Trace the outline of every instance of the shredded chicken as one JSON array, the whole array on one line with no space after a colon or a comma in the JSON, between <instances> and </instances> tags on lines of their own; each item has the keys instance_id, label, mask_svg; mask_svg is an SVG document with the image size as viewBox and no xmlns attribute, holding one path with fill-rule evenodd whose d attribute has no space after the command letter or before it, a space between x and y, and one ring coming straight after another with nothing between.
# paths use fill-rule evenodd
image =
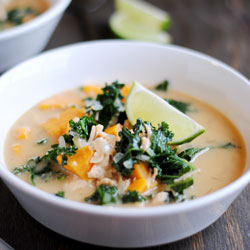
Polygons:
<instances>
[{"instance_id":1,"label":"shredded chicken","mask_svg":"<svg viewBox=\"0 0 250 250\"><path fill-rule=\"evenodd\" d=\"M121 193L125 193L127 190L129 186L131 181L129 180L131 179L122 180L122 179L118 182L117 186Z\"/></svg>"},{"instance_id":2,"label":"shredded chicken","mask_svg":"<svg viewBox=\"0 0 250 250\"><path fill-rule=\"evenodd\" d=\"M141 144L140 148L144 150L145 151L147 151L150 146L150 144L151 144L149 139L146 137L142 137L141 140Z\"/></svg>"},{"instance_id":3,"label":"shredded chicken","mask_svg":"<svg viewBox=\"0 0 250 250\"><path fill-rule=\"evenodd\" d=\"M97 184L98 186L102 184L114 186L118 185L117 184L117 182L109 178L104 178L102 179L97 181Z\"/></svg>"}]
</instances>

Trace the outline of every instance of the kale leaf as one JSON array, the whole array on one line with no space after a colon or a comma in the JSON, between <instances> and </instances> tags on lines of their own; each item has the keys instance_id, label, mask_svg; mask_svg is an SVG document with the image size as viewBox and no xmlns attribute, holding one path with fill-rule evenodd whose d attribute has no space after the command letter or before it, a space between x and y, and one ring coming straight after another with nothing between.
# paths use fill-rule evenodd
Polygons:
<instances>
[{"instance_id":1,"label":"kale leaf","mask_svg":"<svg viewBox=\"0 0 250 250\"><path fill-rule=\"evenodd\" d=\"M189 148L185 150L178 154L178 156L190 162L197 154L202 152L203 151L205 152L206 151L210 148L208 147L204 147L202 148Z\"/></svg>"},{"instance_id":2,"label":"kale leaf","mask_svg":"<svg viewBox=\"0 0 250 250\"><path fill-rule=\"evenodd\" d=\"M172 140L172 139L174 135L169 129L169 127L167 123L166 122L162 122L158 127L158 129L157 129L150 124L148 123L146 123L150 126L151 125L152 135L151 138L151 147L155 154L159 154L165 152L167 149L167 143Z\"/></svg>"},{"instance_id":3,"label":"kale leaf","mask_svg":"<svg viewBox=\"0 0 250 250\"><path fill-rule=\"evenodd\" d=\"M193 177L190 177L184 180L178 181L180 182L175 182L171 184L168 185L169 188L173 190L177 193L183 195L184 191L184 190L193 185Z\"/></svg>"},{"instance_id":4,"label":"kale leaf","mask_svg":"<svg viewBox=\"0 0 250 250\"><path fill-rule=\"evenodd\" d=\"M186 114L189 110L190 108L190 104L185 102L177 101L173 99L165 99L165 101L166 101L171 105L180 111Z\"/></svg>"},{"instance_id":5,"label":"kale leaf","mask_svg":"<svg viewBox=\"0 0 250 250\"><path fill-rule=\"evenodd\" d=\"M65 196L65 192L63 191L58 191L55 195L59 197L64 198Z\"/></svg>"},{"instance_id":6,"label":"kale leaf","mask_svg":"<svg viewBox=\"0 0 250 250\"><path fill-rule=\"evenodd\" d=\"M10 23L11 22L16 25L22 24L23 20L23 19L27 14L31 14L35 15L39 14L37 12L30 8L18 9L20 8L15 8L8 11L7 15L7 19Z\"/></svg>"},{"instance_id":7,"label":"kale leaf","mask_svg":"<svg viewBox=\"0 0 250 250\"><path fill-rule=\"evenodd\" d=\"M146 198L141 195L136 191L129 191L125 194L121 195L121 199L122 203L129 203L142 202L146 200Z\"/></svg>"},{"instance_id":8,"label":"kale leaf","mask_svg":"<svg viewBox=\"0 0 250 250\"><path fill-rule=\"evenodd\" d=\"M169 129L167 124L163 122L156 128L148 122L144 122L139 118L136 123L132 128L132 130L128 130L127 128L123 128L121 132L119 132L120 140L116 144L116 154L113 159L113 164L118 172L120 172L123 177L129 177L132 173L134 164L140 160L146 162L152 169L157 168L157 177L160 182L171 185L173 191L177 190L181 195L184 189L189 186L192 185L190 179L183 181L178 185L173 181L179 178L185 174L193 171L196 169L191 163L177 155L177 150L172 148L167 144L173 139L173 133ZM151 130L151 141L150 148L145 151L141 148L141 136L147 135L147 130Z\"/></svg>"},{"instance_id":9,"label":"kale leaf","mask_svg":"<svg viewBox=\"0 0 250 250\"><path fill-rule=\"evenodd\" d=\"M36 142L36 144L41 145L43 145L47 143L49 141L47 140L49 139L46 138L42 139Z\"/></svg>"},{"instance_id":10,"label":"kale leaf","mask_svg":"<svg viewBox=\"0 0 250 250\"><path fill-rule=\"evenodd\" d=\"M133 165L138 162L137 156L142 154L144 150L140 149L141 139L139 135L142 131L144 127L144 122L140 119L139 118L133 128L132 127L133 133L129 130L127 128L123 127L122 131L119 132L120 140L121 141L116 142L116 152L117 152L113 159L113 164L118 172L119 172L125 177L132 175Z\"/></svg>"},{"instance_id":11,"label":"kale leaf","mask_svg":"<svg viewBox=\"0 0 250 250\"><path fill-rule=\"evenodd\" d=\"M163 91L167 91L168 90L169 82L166 80L164 80L164 81L158 84L155 88L156 90Z\"/></svg>"},{"instance_id":12,"label":"kale leaf","mask_svg":"<svg viewBox=\"0 0 250 250\"><path fill-rule=\"evenodd\" d=\"M69 121L70 129L71 127L70 131L76 132L79 136L80 138L88 140L89 138L92 126L97 125L97 123L94 119L93 117L83 116L83 118L82 116L78 122L75 122L72 120ZM64 139L66 139L66 141L70 141L70 138L67 138L67 135L65 135Z\"/></svg>"},{"instance_id":13,"label":"kale leaf","mask_svg":"<svg viewBox=\"0 0 250 250\"><path fill-rule=\"evenodd\" d=\"M98 205L105 205L111 203L116 203L118 198L118 190L116 186L112 186L101 184L92 195L86 198L85 199L86 202L91 203Z\"/></svg>"},{"instance_id":14,"label":"kale leaf","mask_svg":"<svg viewBox=\"0 0 250 250\"><path fill-rule=\"evenodd\" d=\"M210 148L216 148L227 149L232 148L236 148L238 147L234 144L230 142L228 143L213 147Z\"/></svg>"},{"instance_id":15,"label":"kale leaf","mask_svg":"<svg viewBox=\"0 0 250 250\"><path fill-rule=\"evenodd\" d=\"M124 112L125 108L123 102L122 104L122 99L124 98L121 94L120 89L124 87L125 85L116 81L110 84L106 84L104 88L102 88L103 92L103 94L98 94L96 100L91 100L91 98L88 98L87 101L92 104L87 104L87 113L89 114L97 120L97 122L102 124L105 128L109 125L117 122L119 117L123 120L126 120L125 114Z\"/></svg>"}]
</instances>

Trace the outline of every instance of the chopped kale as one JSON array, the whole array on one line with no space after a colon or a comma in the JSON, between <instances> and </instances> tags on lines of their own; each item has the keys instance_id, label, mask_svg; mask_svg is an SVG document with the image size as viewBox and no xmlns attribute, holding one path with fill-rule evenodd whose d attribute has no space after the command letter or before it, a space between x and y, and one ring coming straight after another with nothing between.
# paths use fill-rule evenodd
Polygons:
<instances>
[{"instance_id":1,"label":"chopped kale","mask_svg":"<svg viewBox=\"0 0 250 250\"><path fill-rule=\"evenodd\" d=\"M190 105L189 103L178 101L171 99L165 99L165 101L166 101L171 105L180 111L186 114L189 111Z\"/></svg>"},{"instance_id":2,"label":"chopped kale","mask_svg":"<svg viewBox=\"0 0 250 250\"><path fill-rule=\"evenodd\" d=\"M155 88L156 90L163 91L167 91L168 90L169 82L166 80L164 80L164 81L158 84Z\"/></svg>"},{"instance_id":3,"label":"chopped kale","mask_svg":"<svg viewBox=\"0 0 250 250\"><path fill-rule=\"evenodd\" d=\"M123 203L129 203L142 202L146 200L146 198L141 195L136 191L129 191L125 194L121 195L122 204Z\"/></svg>"},{"instance_id":4,"label":"chopped kale","mask_svg":"<svg viewBox=\"0 0 250 250\"><path fill-rule=\"evenodd\" d=\"M136 124L133 127L133 133L129 130L127 128L123 127L122 131L119 132L120 140L121 141L116 142L116 154L114 157L113 164L117 170L117 171L121 173L124 177L132 175L133 165L138 162L137 157L139 155L143 153L143 149L140 149L141 139L139 135L142 131L144 127L144 122L140 119L138 119Z\"/></svg>"},{"instance_id":5,"label":"chopped kale","mask_svg":"<svg viewBox=\"0 0 250 250\"><path fill-rule=\"evenodd\" d=\"M193 185L193 177L190 177L184 180L178 181L180 182L175 182L171 184L168 185L169 188L173 190L177 193L183 195L184 190Z\"/></svg>"},{"instance_id":6,"label":"chopped kale","mask_svg":"<svg viewBox=\"0 0 250 250\"><path fill-rule=\"evenodd\" d=\"M232 148L236 148L238 147L234 144L230 142L228 143L217 146L211 148L215 148L228 149Z\"/></svg>"},{"instance_id":7,"label":"chopped kale","mask_svg":"<svg viewBox=\"0 0 250 250\"><path fill-rule=\"evenodd\" d=\"M58 155L62 155L62 166L67 165L67 156L71 156L75 154L77 149L76 145L74 145L67 147L61 147L57 144L53 144L55 145L52 145L50 150L43 156L41 157L37 157L38 161L46 161L44 160L52 161L56 161L56 159Z\"/></svg>"},{"instance_id":8,"label":"chopped kale","mask_svg":"<svg viewBox=\"0 0 250 250\"><path fill-rule=\"evenodd\" d=\"M85 199L86 202L91 203L98 205L105 205L111 203L116 203L118 198L118 190L116 186L112 186L101 184L92 195L86 198Z\"/></svg>"},{"instance_id":9,"label":"chopped kale","mask_svg":"<svg viewBox=\"0 0 250 250\"><path fill-rule=\"evenodd\" d=\"M28 165L23 165L23 166L15 168L13 171L13 172L15 175L25 172L29 174L30 180L33 185L35 185L34 178L34 172L33 168L32 168Z\"/></svg>"},{"instance_id":10,"label":"chopped kale","mask_svg":"<svg viewBox=\"0 0 250 250\"><path fill-rule=\"evenodd\" d=\"M18 8L15 8L8 11L7 15L7 19L10 23L11 22L16 25L22 24L24 16L30 14L32 14L37 15L38 13L32 9L30 8L26 8L22 9Z\"/></svg>"},{"instance_id":11,"label":"chopped kale","mask_svg":"<svg viewBox=\"0 0 250 250\"><path fill-rule=\"evenodd\" d=\"M156 168L158 172L157 177L160 182L172 185L173 189L178 190L181 194L185 188L190 185L191 181L189 180L178 185L173 181L187 173L195 170L195 167L191 163L177 155L177 150L167 145L173 138L173 133L168 128L168 126L164 121L156 128L148 122L144 122L139 118L134 126L133 125L132 131L124 128L119 133L120 141L116 143L116 154L113 159L113 164L117 170L122 176L127 177L131 175L133 170L133 165L139 161L139 160L147 162L152 169ZM151 144L149 149L145 151L140 148L141 142L141 133L147 133L146 125L151 131Z\"/></svg>"},{"instance_id":12,"label":"chopped kale","mask_svg":"<svg viewBox=\"0 0 250 250\"><path fill-rule=\"evenodd\" d=\"M87 113L89 114L93 117L106 128L109 125L117 122L118 121L118 117L123 113L121 118L119 119L126 120L124 116L125 116L124 110L125 110L124 104L122 102L123 97L120 92L120 89L124 87L125 85L116 81L110 84L106 84L104 88L102 88L103 92L103 94L98 94L96 100L91 100L91 98L86 99L88 100L87 105L86 103Z\"/></svg>"},{"instance_id":13,"label":"chopped kale","mask_svg":"<svg viewBox=\"0 0 250 250\"><path fill-rule=\"evenodd\" d=\"M47 140L49 139L45 138L43 139L42 139L36 142L36 144L43 145L47 143L49 141Z\"/></svg>"},{"instance_id":14,"label":"chopped kale","mask_svg":"<svg viewBox=\"0 0 250 250\"><path fill-rule=\"evenodd\" d=\"M76 153L77 148L75 145L68 147L61 147L57 144L51 146L51 148L45 155L41 157L39 156L31 159L27 161L27 164L21 167L15 168L13 171L14 174L19 174L23 172L27 172L30 176L30 180L33 185L35 185L34 177L39 176L43 179L46 180L48 176L48 175L53 176L60 179L61 178L65 178L65 174L60 171L56 170L56 167L57 163L56 159L58 155L62 155L62 166L66 165L67 163L67 157L72 155Z\"/></svg>"},{"instance_id":15,"label":"chopped kale","mask_svg":"<svg viewBox=\"0 0 250 250\"><path fill-rule=\"evenodd\" d=\"M158 127L158 129L154 128L156 127L151 126L152 133L151 140L151 147L155 154L159 154L165 152L167 149L167 143L172 140L172 139L174 135L169 129L168 124L164 122L162 122ZM148 123L149 126L152 125Z\"/></svg>"},{"instance_id":16,"label":"chopped kale","mask_svg":"<svg viewBox=\"0 0 250 250\"><path fill-rule=\"evenodd\" d=\"M184 159L190 162L197 154L202 152L203 151L205 152L206 151L210 148L208 147L204 147L202 148L189 148L183 151L179 154L178 155L179 157Z\"/></svg>"},{"instance_id":17,"label":"chopped kale","mask_svg":"<svg viewBox=\"0 0 250 250\"><path fill-rule=\"evenodd\" d=\"M90 135L91 129L93 125L97 125L97 122L92 118L94 117L82 116L78 122L74 122L73 120L70 120L69 123L71 129L70 131L76 132L79 136L80 138L88 140L86 139L88 139ZM64 138L65 140L65 137L68 142L69 138L65 136Z\"/></svg>"},{"instance_id":18,"label":"chopped kale","mask_svg":"<svg viewBox=\"0 0 250 250\"><path fill-rule=\"evenodd\" d=\"M59 197L64 198L65 194L65 192L63 191L58 191L55 195Z\"/></svg>"}]
</instances>

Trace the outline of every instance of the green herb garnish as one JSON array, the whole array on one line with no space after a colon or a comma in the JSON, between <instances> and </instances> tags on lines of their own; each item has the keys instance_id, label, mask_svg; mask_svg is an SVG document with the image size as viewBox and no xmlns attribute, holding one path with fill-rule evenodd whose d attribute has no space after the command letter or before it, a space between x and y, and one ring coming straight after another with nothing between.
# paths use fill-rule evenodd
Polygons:
<instances>
[{"instance_id":1,"label":"green herb garnish","mask_svg":"<svg viewBox=\"0 0 250 250\"><path fill-rule=\"evenodd\" d=\"M30 8L18 9L20 8L15 8L13 9L9 11L8 11L7 15L7 19L10 23L11 22L16 25L22 24L23 20L24 17L29 14L38 15L38 13L34 10Z\"/></svg>"},{"instance_id":2,"label":"green herb garnish","mask_svg":"<svg viewBox=\"0 0 250 250\"><path fill-rule=\"evenodd\" d=\"M97 122L92 118L94 117L83 116L83 118L82 116L78 122L74 122L73 120L70 120L69 123L71 130L69 131L72 131L78 134L80 138L88 140L89 138L92 126L97 125ZM71 139L67 138L67 135L64 135L64 137L65 141L69 141Z\"/></svg>"},{"instance_id":3,"label":"green herb garnish","mask_svg":"<svg viewBox=\"0 0 250 250\"><path fill-rule=\"evenodd\" d=\"M103 94L101 94L97 95L96 101L90 98L86 99L87 113L94 117L97 122L101 124L106 128L107 126L122 121L119 121L119 117L121 117L121 113L123 113L123 118L124 120L125 109L124 105L121 100L123 99L123 97L120 92L120 89L124 87L125 85L116 81L111 84L106 84L104 88L102 88L103 92Z\"/></svg>"},{"instance_id":4,"label":"green herb garnish","mask_svg":"<svg viewBox=\"0 0 250 250\"><path fill-rule=\"evenodd\" d=\"M118 190L116 186L112 186L101 184L92 195L86 198L85 199L86 202L93 203L97 205L105 205L111 203L115 203L117 202Z\"/></svg>"},{"instance_id":5,"label":"green herb garnish","mask_svg":"<svg viewBox=\"0 0 250 250\"><path fill-rule=\"evenodd\" d=\"M164 81L158 84L155 88L156 90L163 91L167 91L168 90L169 82L166 80L164 80Z\"/></svg>"},{"instance_id":6,"label":"green herb garnish","mask_svg":"<svg viewBox=\"0 0 250 250\"><path fill-rule=\"evenodd\" d=\"M146 198L141 195L136 191L129 191L125 194L121 195L122 204L123 203L129 203L142 202L146 200Z\"/></svg>"},{"instance_id":7,"label":"green herb garnish","mask_svg":"<svg viewBox=\"0 0 250 250\"><path fill-rule=\"evenodd\" d=\"M47 140L49 139L46 138L42 139L36 142L36 144L41 145L43 145L47 143L49 141Z\"/></svg>"},{"instance_id":8,"label":"green herb garnish","mask_svg":"<svg viewBox=\"0 0 250 250\"><path fill-rule=\"evenodd\" d=\"M64 198L65 194L65 192L63 191L58 191L55 195L59 197Z\"/></svg>"},{"instance_id":9,"label":"green herb garnish","mask_svg":"<svg viewBox=\"0 0 250 250\"><path fill-rule=\"evenodd\" d=\"M168 103L180 111L186 114L189 110L190 104L185 102L177 101L173 99L165 99Z\"/></svg>"}]
</instances>

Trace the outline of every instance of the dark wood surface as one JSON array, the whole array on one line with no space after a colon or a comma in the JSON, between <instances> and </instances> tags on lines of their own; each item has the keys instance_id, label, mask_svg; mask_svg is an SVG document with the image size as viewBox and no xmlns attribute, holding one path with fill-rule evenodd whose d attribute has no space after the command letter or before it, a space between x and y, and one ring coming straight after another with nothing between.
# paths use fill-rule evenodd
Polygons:
<instances>
[{"instance_id":1,"label":"dark wood surface","mask_svg":"<svg viewBox=\"0 0 250 250\"><path fill-rule=\"evenodd\" d=\"M170 32L173 37L173 43L206 53L227 63L250 78L250 0L150 0L156 5L170 12L173 20L173 24ZM78 242L59 235L42 226L28 215L17 202L13 196L0 179L0 236L17 250L61 250L94 249L94 246ZM223 250L235 250L250 249L250 185L242 194L237 198L224 215L211 226L199 233L186 239L170 244L153 248L155 249L176 249L212 250L216 249ZM114 38L108 28L107 20L113 9L113 2L109 0L74 0L63 18L51 39L46 49L54 48L63 45L88 40Z\"/></svg>"}]
</instances>

